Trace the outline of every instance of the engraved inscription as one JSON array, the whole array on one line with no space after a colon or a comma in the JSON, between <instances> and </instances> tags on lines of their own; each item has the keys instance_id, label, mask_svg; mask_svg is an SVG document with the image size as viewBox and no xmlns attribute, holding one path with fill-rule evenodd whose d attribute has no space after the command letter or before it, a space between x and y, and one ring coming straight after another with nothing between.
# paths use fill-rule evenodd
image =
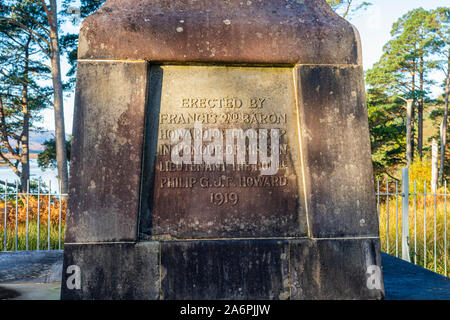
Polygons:
<instances>
[{"instance_id":1,"label":"engraved inscription","mask_svg":"<svg viewBox=\"0 0 450 320\"><path fill-rule=\"evenodd\" d=\"M303 236L306 232L306 218L302 197L301 163L299 148L298 121L294 96L292 73L290 68L207 67L203 66L162 66L159 70L159 92L153 91L149 108L159 109L156 126L158 135L153 159L146 161L148 167L153 167L152 178L143 181L152 181L152 187L147 188L148 214L146 219L151 219L151 235L169 235L179 238L205 238L271 236ZM147 150L146 156L152 156Z\"/></svg>"}]
</instances>

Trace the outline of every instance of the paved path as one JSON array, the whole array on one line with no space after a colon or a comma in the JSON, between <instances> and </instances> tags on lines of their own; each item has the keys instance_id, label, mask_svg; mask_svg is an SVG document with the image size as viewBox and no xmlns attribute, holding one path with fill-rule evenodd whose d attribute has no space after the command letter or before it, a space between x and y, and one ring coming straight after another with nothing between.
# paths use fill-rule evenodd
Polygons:
<instances>
[{"instance_id":1,"label":"paved path","mask_svg":"<svg viewBox=\"0 0 450 320\"><path fill-rule=\"evenodd\" d=\"M61 280L62 268L63 251L56 250L54 251L29 251L7 252L0 252L0 283L26 283L30 282L37 283L57 282Z\"/></svg>"},{"instance_id":2,"label":"paved path","mask_svg":"<svg viewBox=\"0 0 450 320\"><path fill-rule=\"evenodd\" d=\"M0 284L0 299L19 300L60 300L60 282L55 282L53 283L35 283L13 284Z\"/></svg>"},{"instance_id":3,"label":"paved path","mask_svg":"<svg viewBox=\"0 0 450 320\"><path fill-rule=\"evenodd\" d=\"M423 268L384 253L382 255L384 281L387 300L450 300L450 279Z\"/></svg>"}]
</instances>

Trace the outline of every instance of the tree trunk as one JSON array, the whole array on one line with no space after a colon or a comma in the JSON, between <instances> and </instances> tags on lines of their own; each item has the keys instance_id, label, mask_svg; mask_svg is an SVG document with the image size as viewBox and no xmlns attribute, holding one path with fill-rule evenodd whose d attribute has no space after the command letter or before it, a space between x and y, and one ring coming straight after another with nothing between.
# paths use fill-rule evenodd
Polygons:
<instances>
[{"instance_id":1,"label":"tree trunk","mask_svg":"<svg viewBox=\"0 0 450 320\"><path fill-rule=\"evenodd\" d=\"M412 150L412 146L411 142L412 138L412 127L411 129L412 122L411 120L413 108L412 105L413 105L413 101L412 99L408 99L407 101L406 99L407 104L406 121L406 152L407 166L410 167L412 163L413 157Z\"/></svg>"},{"instance_id":2,"label":"tree trunk","mask_svg":"<svg viewBox=\"0 0 450 320\"><path fill-rule=\"evenodd\" d=\"M67 160L65 138L64 112L63 105L63 93L61 76L60 55L60 50L58 38L57 13L57 5L56 0L50 0L50 11L48 14L48 18L50 25L51 54L52 76L54 92L54 104L55 126L56 156L58 171L58 176L61 186L61 193L68 193L68 175Z\"/></svg>"},{"instance_id":3,"label":"tree trunk","mask_svg":"<svg viewBox=\"0 0 450 320\"><path fill-rule=\"evenodd\" d=\"M22 100L23 125L21 137L21 145L22 149L21 156L21 160L20 160L22 168L20 176L20 187L21 191L25 191L30 175L29 152L29 124L30 116L28 98L28 85L29 57L29 50L28 46L30 42L31 37L25 48L25 63L23 75Z\"/></svg>"},{"instance_id":4,"label":"tree trunk","mask_svg":"<svg viewBox=\"0 0 450 320\"><path fill-rule=\"evenodd\" d=\"M411 164L414 160L415 140L415 109L414 111L415 95L414 95L416 88L415 80L416 74L414 70L412 77L412 81L411 92L413 93L413 97L412 102L410 106L411 110L411 125L410 123L411 129L410 149L411 159ZM416 63L414 61L413 64L413 71L416 67Z\"/></svg>"},{"instance_id":5,"label":"tree trunk","mask_svg":"<svg viewBox=\"0 0 450 320\"><path fill-rule=\"evenodd\" d=\"M345 11L343 15L342 14L342 18L344 18L345 19L348 14L350 10L351 5L353 0L347 0L347 6Z\"/></svg>"},{"instance_id":6,"label":"tree trunk","mask_svg":"<svg viewBox=\"0 0 450 320\"><path fill-rule=\"evenodd\" d=\"M15 161L20 161L20 155L14 151L9 143L9 139L8 137L7 130L8 130L5 118L4 106L3 105L2 97L0 94L0 131L1 139L0 139L2 143L6 148L5 152L9 152L12 156ZM21 173L17 168L6 156L0 148L0 157L20 179ZM6 181L0 181L0 185L4 185ZM9 186L14 186L14 184L8 183ZM20 139L16 141L19 145Z\"/></svg>"},{"instance_id":7,"label":"tree trunk","mask_svg":"<svg viewBox=\"0 0 450 320\"><path fill-rule=\"evenodd\" d=\"M411 135L410 142L410 150L411 164L414 160L415 142L415 115L414 104L415 100L413 99L410 100L412 101L410 105L411 111L411 115L410 128L411 132L410 137Z\"/></svg>"},{"instance_id":8,"label":"tree trunk","mask_svg":"<svg viewBox=\"0 0 450 320\"><path fill-rule=\"evenodd\" d=\"M424 100L420 99L418 101L418 128L417 143L417 147L420 160L422 160L423 154L423 101Z\"/></svg>"},{"instance_id":9,"label":"tree trunk","mask_svg":"<svg viewBox=\"0 0 450 320\"><path fill-rule=\"evenodd\" d=\"M420 98L418 100L418 142L417 144L420 160L422 160L423 154L423 97L422 95L424 83L424 70L423 72L424 61L422 55L420 58L420 67L421 69L419 73L419 89L421 92Z\"/></svg>"},{"instance_id":10,"label":"tree trunk","mask_svg":"<svg viewBox=\"0 0 450 320\"><path fill-rule=\"evenodd\" d=\"M436 193L438 180L438 145L435 139L433 139L432 142L432 160L431 185L431 189L432 193Z\"/></svg>"},{"instance_id":11,"label":"tree trunk","mask_svg":"<svg viewBox=\"0 0 450 320\"><path fill-rule=\"evenodd\" d=\"M446 138L448 123L448 106L449 98L450 76L450 54L449 52L448 60L448 64L446 77L445 96L444 114L441 126L440 136L441 140L441 146L440 165L439 180L441 187L444 183L444 168L446 148Z\"/></svg>"}]
</instances>

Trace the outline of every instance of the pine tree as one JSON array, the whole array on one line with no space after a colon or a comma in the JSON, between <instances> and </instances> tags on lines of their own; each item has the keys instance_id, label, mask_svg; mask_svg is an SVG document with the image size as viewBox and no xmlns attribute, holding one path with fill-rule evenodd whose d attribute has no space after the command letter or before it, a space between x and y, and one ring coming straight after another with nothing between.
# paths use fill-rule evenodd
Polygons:
<instances>
[{"instance_id":1,"label":"pine tree","mask_svg":"<svg viewBox=\"0 0 450 320\"><path fill-rule=\"evenodd\" d=\"M393 41L393 46L396 50L389 54L398 54L399 64L395 67L399 68L397 71L410 73L411 81L411 92L415 101L417 101L418 124L417 149L421 160L423 156L423 116L424 98L426 94L425 90L425 86L432 83L426 79L427 74L429 70L426 59L430 55L433 38L431 33L427 27L426 22L431 12L418 8L409 12L399 19L393 26L391 33L392 36L397 37Z\"/></svg>"},{"instance_id":2,"label":"pine tree","mask_svg":"<svg viewBox=\"0 0 450 320\"><path fill-rule=\"evenodd\" d=\"M365 9L371 5L371 3L369 2L358 0L327 0L327 2L331 7L331 8L339 14L344 18L349 18L354 14L359 11L365 10Z\"/></svg>"},{"instance_id":3,"label":"pine tree","mask_svg":"<svg viewBox=\"0 0 450 320\"><path fill-rule=\"evenodd\" d=\"M44 34L38 31L43 21L39 11L39 7L29 2L23 1L15 4L14 9L7 5L2 5L0 20L0 157L12 170L19 177L21 190L25 190L30 175L29 150L29 133L35 121L39 119L38 113L43 109L51 105L51 88L42 85L50 74L50 68L42 62L45 54L41 49L45 46Z\"/></svg>"},{"instance_id":4,"label":"pine tree","mask_svg":"<svg viewBox=\"0 0 450 320\"><path fill-rule=\"evenodd\" d=\"M61 51L59 35L58 9L56 0L49 0L49 4L44 0L6 0L4 6L9 10L9 15L2 17L3 23L13 25L24 33L30 35L33 40L40 49L45 59L49 61L53 91L53 106L55 118L55 130L57 151L58 175L61 185L61 193L68 193L68 175L67 158L65 144L64 111L63 104L63 90L64 88L61 77L61 70L60 59ZM27 24L32 22L32 28ZM29 8L33 10L26 10L23 8Z\"/></svg>"},{"instance_id":5,"label":"pine tree","mask_svg":"<svg viewBox=\"0 0 450 320\"><path fill-rule=\"evenodd\" d=\"M372 69L368 70L366 78L368 85L372 87L394 96L399 96L408 101L412 99L418 110L418 128L417 147L420 158L422 158L423 140L423 109L427 86L432 83L428 78L429 66L430 60L428 59L432 50L433 40L432 34L426 26L426 22L431 12L419 8L409 12L402 17L393 25L391 33L393 38L384 46L382 56ZM411 150L410 161L414 159L415 111L413 107L411 118L412 135L408 149Z\"/></svg>"},{"instance_id":6,"label":"pine tree","mask_svg":"<svg viewBox=\"0 0 450 320\"><path fill-rule=\"evenodd\" d=\"M435 40L433 44L434 48L433 53L439 57L436 59L434 67L443 72L444 76L444 108L443 117L440 128L440 154L439 182L442 187L444 180L444 168L447 140L448 116L449 90L450 84L450 8L440 7L433 11L427 19L427 28L434 34Z\"/></svg>"},{"instance_id":7,"label":"pine tree","mask_svg":"<svg viewBox=\"0 0 450 320\"><path fill-rule=\"evenodd\" d=\"M392 175L390 169L404 163L405 155L405 142L406 138L405 131L406 126L404 118L402 116L405 112L404 104L398 99L390 97L382 91L373 88L367 90L367 102L369 122L369 128L371 143L372 159L375 176L382 176L383 174Z\"/></svg>"}]
</instances>

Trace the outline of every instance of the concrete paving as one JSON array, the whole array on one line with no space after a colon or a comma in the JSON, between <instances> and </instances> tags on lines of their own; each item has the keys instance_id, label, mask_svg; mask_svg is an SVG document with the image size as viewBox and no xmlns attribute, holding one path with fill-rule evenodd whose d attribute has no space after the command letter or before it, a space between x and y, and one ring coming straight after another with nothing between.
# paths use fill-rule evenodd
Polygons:
<instances>
[{"instance_id":1,"label":"concrete paving","mask_svg":"<svg viewBox=\"0 0 450 320\"><path fill-rule=\"evenodd\" d=\"M4 298L2 299L15 300L60 300L60 282L55 282L53 283L28 283L0 284L0 298L3 291Z\"/></svg>"},{"instance_id":2,"label":"concrete paving","mask_svg":"<svg viewBox=\"0 0 450 320\"><path fill-rule=\"evenodd\" d=\"M63 254L63 250L54 250L50 251L28 251L6 252L0 252L0 283L26 283L30 282L35 283L39 283L56 282L61 281L62 264Z\"/></svg>"},{"instance_id":3,"label":"concrete paving","mask_svg":"<svg viewBox=\"0 0 450 320\"><path fill-rule=\"evenodd\" d=\"M450 300L450 279L428 270L387 254L383 253L382 258L384 281L386 296L386 300Z\"/></svg>"}]
</instances>

